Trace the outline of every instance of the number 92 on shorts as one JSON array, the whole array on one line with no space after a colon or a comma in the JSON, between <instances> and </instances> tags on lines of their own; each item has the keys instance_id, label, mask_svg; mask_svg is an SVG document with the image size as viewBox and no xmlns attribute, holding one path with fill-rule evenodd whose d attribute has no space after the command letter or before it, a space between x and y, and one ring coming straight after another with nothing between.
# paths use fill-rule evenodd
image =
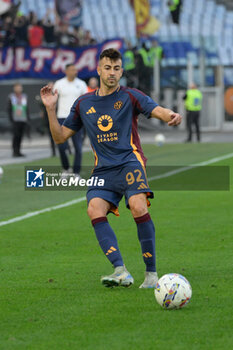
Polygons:
<instances>
[{"instance_id":1,"label":"number 92 on shorts","mask_svg":"<svg viewBox=\"0 0 233 350\"><path fill-rule=\"evenodd\" d=\"M151 198L155 197L153 193L150 189L148 184L145 170L139 162L129 162L129 163L122 165L103 170L99 169L93 171L92 176L94 176L104 180L104 186L93 185L88 187L87 195L87 199L88 203L92 198L98 197L103 199L113 204L117 208L122 197L125 196L126 205L128 208L128 199L133 195L140 193L147 193L147 197Z\"/></svg>"}]
</instances>

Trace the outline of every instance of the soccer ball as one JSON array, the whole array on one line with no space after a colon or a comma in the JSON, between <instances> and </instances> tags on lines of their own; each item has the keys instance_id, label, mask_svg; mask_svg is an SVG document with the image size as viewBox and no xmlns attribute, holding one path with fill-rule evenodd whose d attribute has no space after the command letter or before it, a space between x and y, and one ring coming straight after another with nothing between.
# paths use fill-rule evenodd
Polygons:
<instances>
[{"instance_id":1,"label":"soccer ball","mask_svg":"<svg viewBox=\"0 0 233 350\"><path fill-rule=\"evenodd\" d=\"M154 140L155 138L155 141L156 145L160 147L164 145L165 141L165 136L162 134L156 134Z\"/></svg>"},{"instance_id":2,"label":"soccer ball","mask_svg":"<svg viewBox=\"0 0 233 350\"><path fill-rule=\"evenodd\" d=\"M185 277L180 274L175 273L171 273L163 276L159 279L156 285L155 290L155 297L158 303L165 309L178 309L183 307L187 305L191 298L192 294L192 290L191 286L189 282Z\"/></svg>"}]
</instances>

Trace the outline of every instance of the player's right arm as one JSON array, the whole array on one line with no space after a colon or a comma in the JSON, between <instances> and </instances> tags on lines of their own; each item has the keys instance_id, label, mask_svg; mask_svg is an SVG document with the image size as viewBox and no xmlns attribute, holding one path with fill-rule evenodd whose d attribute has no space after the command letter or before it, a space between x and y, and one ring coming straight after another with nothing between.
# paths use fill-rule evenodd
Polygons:
<instances>
[{"instance_id":1,"label":"player's right arm","mask_svg":"<svg viewBox=\"0 0 233 350\"><path fill-rule=\"evenodd\" d=\"M75 134L75 131L68 128L62 125L62 127L59 123L57 119L56 112L56 108L58 97L58 93L55 89L55 91L53 94L52 88L48 86L44 86L40 91L41 99L46 108L48 116L50 129L53 139L57 145L58 144L64 143L67 139Z\"/></svg>"}]
</instances>

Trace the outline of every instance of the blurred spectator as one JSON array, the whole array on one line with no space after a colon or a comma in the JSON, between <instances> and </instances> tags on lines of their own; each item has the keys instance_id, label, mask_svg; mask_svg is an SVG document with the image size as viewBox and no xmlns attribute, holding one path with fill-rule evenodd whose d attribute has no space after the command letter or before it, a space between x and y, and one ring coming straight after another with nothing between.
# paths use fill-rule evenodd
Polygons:
<instances>
[{"instance_id":1,"label":"blurred spectator","mask_svg":"<svg viewBox=\"0 0 233 350\"><path fill-rule=\"evenodd\" d=\"M28 38L30 47L38 47L42 46L43 39L44 35L44 29L43 29L41 21L37 21L35 18L30 26L29 25L28 32Z\"/></svg>"},{"instance_id":2,"label":"blurred spectator","mask_svg":"<svg viewBox=\"0 0 233 350\"><path fill-rule=\"evenodd\" d=\"M87 31L82 28L83 27L79 27L75 29L79 40L79 46L92 45L96 44L96 42L91 36L91 35L90 31Z\"/></svg>"},{"instance_id":3,"label":"blurred spectator","mask_svg":"<svg viewBox=\"0 0 233 350\"><path fill-rule=\"evenodd\" d=\"M160 62L161 60L164 56L163 49L159 44L157 40L152 40L151 44L151 48L149 50L149 59L151 67L154 67L154 64L156 59Z\"/></svg>"},{"instance_id":4,"label":"blurred spectator","mask_svg":"<svg viewBox=\"0 0 233 350\"><path fill-rule=\"evenodd\" d=\"M199 122L200 116L200 112L202 108L202 101L203 97L201 92L197 87L195 84L191 84L184 97L183 98L185 101L186 114L187 122L187 126L188 136L186 142L191 142L192 140L192 125L194 124L196 131L197 137L197 141L200 142L200 125L199 127L200 121Z\"/></svg>"},{"instance_id":5,"label":"blurred spectator","mask_svg":"<svg viewBox=\"0 0 233 350\"><path fill-rule=\"evenodd\" d=\"M69 28L68 24L64 23L62 23L59 28L57 28L56 36L57 40L56 39L58 47L59 46L63 46L67 47L71 46L71 34L69 32Z\"/></svg>"},{"instance_id":6,"label":"blurred spectator","mask_svg":"<svg viewBox=\"0 0 233 350\"><path fill-rule=\"evenodd\" d=\"M58 104L57 115L60 125L62 125L65 119L70 113L70 109L77 98L87 92L87 87L86 83L77 77L77 70L74 64L67 64L65 72L66 76L63 78L56 81L54 85L54 91L58 91ZM73 167L73 174L74 172L78 178L81 167L82 154L83 132L83 127L72 137L73 144L75 149L75 153ZM58 145L58 147L62 165L64 170L64 176L66 177L70 172L70 165L69 160L66 153L67 147L67 142Z\"/></svg>"},{"instance_id":7,"label":"blurred spectator","mask_svg":"<svg viewBox=\"0 0 233 350\"><path fill-rule=\"evenodd\" d=\"M178 24L179 24L180 10L181 10L182 0L169 0L168 3L167 2L170 11L173 23Z\"/></svg>"},{"instance_id":8,"label":"blurred spectator","mask_svg":"<svg viewBox=\"0 0 233 350\"><path fill-rule=\"evenodd\" d=\"M7 46L8 46L8 43L14 44L14 37L15 39L14 33L14 29L12 23L12 18L9 16L8 16L4 18L0 18L0 47Z\"/></svg>"},{"instance_id":9,"label":"blurred spectator","mask_svg":"<svg viewBox=\"0 0 233 350\"><path fill-rule=\"evenodd\" d=\"M152 92L154 84L154 78L153 80L154 74L154 69L156 59L159 63L159 66L164 55L163 50L163 49L156 40L152 40L150 50L149 48L148 55L149 65L151 72L150 71L151 77L151 81L150 79L151 84L150 89Z\"/></svg>"},{"instance_id":10,"label":"blurred spectator","mask_svg":"<svg viewBox=\"0 0 233 350\"><path fill-rule=\"evenodd\" d=\"M85 31L81 28L72 27L65 23L62 23L59 28L58 28L56 33L57 41L57 45L60 46L71 47L75 47L94 44L96 43L92 37L89 31Z\"/></svg>"},{"instance_id":11,"label":"blurred spectator","mask_svg":"<svg viewBox=\"0 0 233 350\"><path fill-rule=\"evenodd\" d=\"M25 16L20 16L15 18L15 22L14 26L15 32L15 45L18 46L26 46L28 43L28 22Z\"/></svg>"},{"instance_id":12,"label":"blurred spectator","mask_svg":"<svg viewBox=\"0 0 233 350\"><path fill-rule=\"evenodd\" d=\"M3 29L5 33L4 38L4 46L14 46L15 42L15 30L13 25L13 21L11 17L9 16L5 18L4 23Z\"/></svg>"},{"instance_id":13,"label":"blurred spectator","mask_svg":"<svg viewBox=\"0 0 233 350\"><path fill-rule=\"evenodd\" d=\"M126 51L124 52L123 59L124 75L126 79L126 85L129 87L133 88L137 87L137 83L136 64L135 54L136 52L136 48L133 48L130 42L128 42L126 43L127 47Z\"/></svg>"},{"instance_id":14,"label":"blurred spectator","mask_svg":"<svg viewBox=\"0 0 233 350\"><path fill-rule=\"evenodd\" d=\"M92 39L91 34L92 33L88 30L85 30L84 33L82 40L82 44L83 46L88 45L90 44Z\"/></svg>"},{"instance_id":15,"label":"blurred spectator","mask_svg":"<svg viewBox=\"0 0 233 350\"><path fill-rule=\"evenodd\" d=\"M29 25L31 25L37 23L38 19L36 14L32 11L30 11L27 18L28 20Z\"/></svg>"},{"instance_id":16,"label":"blurred spectator","mask_svg":"<svg viewBox=\"0 0 233 350\"><path fill-rule=\"evenodd\" d=\"M71 27L69 31L69 46L74 48L80 46L79 33L78 29L74 27Z\"/></svg>"},{"instance_id":17,"label":"blurred spectator","mask_svg":"<svg viewBox=\"0 0 233 350\"><path fill-rule=\"evenodd\" d=\"M138 75L139 89L143 91L145 94L150 95L150 88L151 74L151 70L149 58L149 43L143 43L141 48L138 52L136 60L137 68Z\"/></svg>"},{"instance_id":18,"label":"blurred spectator","mask_svg":"<svg viewBox=\"0 0 233 350\"><path fill-rule=\"evenodd\" d=\"M55 35L55 29L54 25L49 18L45 18L42 23L43 24L44 34L44 41L46 46L50 47L54 47L55 45L55 40L56 42Z\"/></svg>"},{"instance_id":19,"label":"blurred spectator","mask_svg":"<svg viewBox=\"0 0 233 350\"><path fill-rule=\"evenodd\" d=\"M88 92L92 92L94 91L98 88L99 84L99 82L97 78L95 77L91 77L88 82L88 84L87 88Z\"/></svg>"},{"instance_id":20,"label":"blurred spectator","mask_svg":"<svg viewBox=\"0 0 233 350\"><path fill-rule=\"evenodd\" d=\"M13 138L12 143L13 157L18 157L25 156L20 152L22 138L26 130L27 125L29 122L29 117L28 102L27 95L23 93L23 88L21 84L17 83L13 87L13 92L9 95L8 100L8 115L10 120L12 124Z\"/></svg>"},{"instance_id":21,"label":"blurred spectator","mask_svg":"<svg viewBox=\"0 0 233 350\"><path fill-rule=\"evenodd\" d=\"M96 40L91 37L90 31L84 29L80 26L74 26L70 25L66 22L57 21L56 25L50 18L53 18L54 12L48 9L45 17L42 21L38 21L37 15L31 10L26 17L18 8L20 4L19 1L16 5L12 6L12 10L0 17L0 47L7 46L27 46L28 44L32 47L38 47L42 45L49 47L61 46L68 47L73 47L73 48L86 45L93 45L97 43ZM15 18L16 12L17 9L17 15Z\"/></svg>"}]
</instances>

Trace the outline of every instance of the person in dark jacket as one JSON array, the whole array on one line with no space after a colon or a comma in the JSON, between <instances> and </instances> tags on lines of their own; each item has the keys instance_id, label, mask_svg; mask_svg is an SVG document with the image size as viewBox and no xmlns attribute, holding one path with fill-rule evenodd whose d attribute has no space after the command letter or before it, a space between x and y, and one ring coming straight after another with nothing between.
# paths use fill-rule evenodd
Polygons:
<instances>
[{"instance_id":1,"label":"person in dark jacket","mask_svg":"<svg viewBox=\"0 0 233 350\"><path fill-rule=\"evenodd\" d=\"M138 77L138 85L139 90L143 91L146 95L150 95L150 90L151 70L149 58L149 48L147 43L143 43L141 49L139 49L136 57L136 61Z\"/></svg>"},{"instance_id":2,"label":"person in dark jacket","mask_svg":"<svg viewBox=\"0 0 233 350\"><path fill-rule=\"evenodd\" d=\"M171 14L172 20L174 24L179 24L180 15L182 3L182 0L169 0L168 3L167 2Z\"/></svg>"},{"instance_id":3,"label":"person in dark jacket","mask_svg":"<svg viewBox=\"0 0 233 350\"><path fill-rule=\"evenodd\" d=\"M192 142L192 135L193 133L192 128L193 123L196 129L197 141L200 142L200 114L202 107L202 102L203 96L201 92L194 83L192 83L186 93L183 97L183 99L185 102L186 113L187 121L187 128L188 134L186 142Z\"/></svg>"},{"instance_id":4,"label":"person in dark jacket","mask_svg":"<svg viewBox=\"0 0 233 350\"><path fill-rule=\"evenodd\" d=\"M12 141L13 157L20 157L24 156L20 151L22 139L29 121L28 99L26 93L23 93L23 88L21 84L17 83L13 87L13 91L8 97L8 115L10 120L12 124L13 137Z\"/></svg>"}]
</instances>

